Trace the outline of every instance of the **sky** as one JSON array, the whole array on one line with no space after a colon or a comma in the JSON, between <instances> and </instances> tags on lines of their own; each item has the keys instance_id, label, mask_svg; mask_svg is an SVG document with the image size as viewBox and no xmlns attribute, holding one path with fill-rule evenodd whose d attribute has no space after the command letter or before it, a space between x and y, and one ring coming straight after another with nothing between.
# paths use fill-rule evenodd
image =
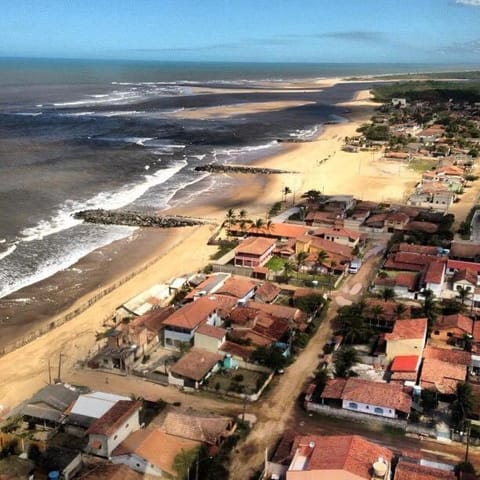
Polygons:
<instances>
[{"instance_id":1,"label":"sky","mask_svg":"<svg viewBox=\"0 0 480 480\"><path fill-rule=\"evenodd\" d=\"M324 62L475 63L480 65L480 0L14 0L2 2L0 18L0 57L43 57L185 61Z\"/></svg>"}]
</instances>

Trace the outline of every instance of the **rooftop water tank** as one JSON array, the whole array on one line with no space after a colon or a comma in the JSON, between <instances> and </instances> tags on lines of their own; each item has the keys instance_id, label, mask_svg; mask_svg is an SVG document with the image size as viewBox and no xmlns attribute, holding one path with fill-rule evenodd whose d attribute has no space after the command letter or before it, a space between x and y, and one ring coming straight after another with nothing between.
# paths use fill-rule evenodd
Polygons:
<instances>
[{"instance_id":1,"label":"rooftop water tank","mask_svg":"<svg viewBox=\"0 0 480 480\"><path fill-rule=\"evenodd\" d=\"M60 475L59 471L50 471L48 475L48 480L59 480L60 476Z\"/></svg>"},{"instance_id":2,"label":"rooftop water tank","mask_svg":"<svg viewBox=\"0 0 480 480\"><path fill-rule=\"evenodd\" d=\"M380 478L385 478L388 468L387 464L382 460L384 459L380 459L374 463L373 466L374 473L375 477Z\"/></svg>"}]
</instances>

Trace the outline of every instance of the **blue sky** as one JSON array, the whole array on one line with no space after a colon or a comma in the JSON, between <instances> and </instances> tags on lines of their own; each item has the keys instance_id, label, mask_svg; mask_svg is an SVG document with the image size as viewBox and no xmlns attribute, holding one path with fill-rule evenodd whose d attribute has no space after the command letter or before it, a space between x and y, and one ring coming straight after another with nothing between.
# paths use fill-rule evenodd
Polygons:
<instances>
[{"instance_id":1,"label":"blue sky","mask_svg":"<svg viewBox=\"0 0 480 480\"><path fill-rule=\"evenodd\" d=\"M320 62L397 62L480 63L480 0L12 0L3 2L0 18L0 56L23 56L79 58L108 58L154 60Z\"/></svg>"}]
</instances>

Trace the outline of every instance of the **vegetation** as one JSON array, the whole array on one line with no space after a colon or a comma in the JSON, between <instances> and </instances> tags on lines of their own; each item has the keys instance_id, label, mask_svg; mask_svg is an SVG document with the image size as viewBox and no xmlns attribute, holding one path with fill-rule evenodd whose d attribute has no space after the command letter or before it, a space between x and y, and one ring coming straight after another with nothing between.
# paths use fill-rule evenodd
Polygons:
<instances>
[{"instance_id":1,"label":"vegetation","mask_svg":"<svg viewBox=\"0 0 480 480\"><path fill-rule=\"evenodd\" d=\"M459 429L463 428L466 420L472 413L474 405L474 400L472 388L469 383L459 382L457 384L455 398L450 407L452 416L452 422L455 427Z\"/></svg>"},{"instance_id":2,"label":"vegetation","mask_svg":"<svg viewBox=\"0 0 480 480\"><path fill-rule=\"evenodd\" d=\"M363 133L367 140L374 141L387 141L390 139L389 128L387 125L383 125L367 124L368 125L363 125L357 129L357 132Z\"/></svg>"},{"instance_id":3,"label":"vegetation","mask_svg":"<svg viewBox=\"0 0 480 480\"><path fill-rule=\"evenodd\" d=\"M219 243L218 250L211 257L212 260L217 260L222 257L238 245L238 241L236 240L221 240Z\"/></svg>"},{"instance_id":4,"label":"vegetation","mask_svg":"<svg viewBox=\"0 0 480 480\"><path fill-rule=\"evenodd\" d=\"M391 85L383 85L375 87L373 91L375 101L384 103L396 97L405 98L409 101L429 101L439 103L451 100L461 102L465 101L472 102L480 102L480 83L476 82L470 82L438 81L428 80L426 81L402 82L395 83Z\"/></svg>"},{"instance_id":5,"label":"vegetation","mask_svg":"<svg viewBox=\"0 0 480 480\"><path fill-rule=\"evenodd\" d=\"M282 350L278 347L274 345L271 345L266 347L259 347L252 353L251 358L253 362L257 363L273 370L279 370L284 368L287 364L287 358L283 354Z\"/></svg>"},{"instance_id":6,"label":"vegetation","mask_svg":"<svg viewBox=\"0 0 480 480\"><path fill-rule=\"evenodd\" d=\"M311 294L299 297L294 300L294 306L299 309L308 314L315 314L318 310L324 306L325 302L323 295L313 293Z\"/></svg>"},{"instance_id":7,"label":"vegetation","mask_svg":"<svg viewBox=\"0 0 480 480\"><path fill-rule=\"evenodd\" d=\"M358 362L358 356L356 351L353 347L343 346L334 354L334 358L335 376L345 378L352 376L351 368Z\"/></svg>"},{"instance_id":8,"label":"vegetation","mask_svg":"<svg viewBox=\"0 0 480 480\"><path fill-rule=\"evenodd\" d=\"M272 256L272 257L265 265L268 269L274 272L281 272L284 268L284 266L286 262L287 261L278 256Z\"/></svg>"}]
</instances>

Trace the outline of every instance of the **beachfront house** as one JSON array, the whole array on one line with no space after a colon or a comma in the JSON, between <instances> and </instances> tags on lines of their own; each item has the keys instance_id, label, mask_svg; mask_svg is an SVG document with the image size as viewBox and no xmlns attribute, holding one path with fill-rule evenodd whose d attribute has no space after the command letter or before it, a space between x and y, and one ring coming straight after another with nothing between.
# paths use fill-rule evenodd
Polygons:
<instances>
[{"instance_id":1,"label":"beachfront house","mask_svg":"<svg viewBox=\"0 0 480 480\"><path fill-rule=\"evenodd\" d=\"M249 237L240 243L235 250L234 266L254 268L263 266L271 257L276 244L275 240L271 238L257 237Z\"/></svg>"}]
</instances>

